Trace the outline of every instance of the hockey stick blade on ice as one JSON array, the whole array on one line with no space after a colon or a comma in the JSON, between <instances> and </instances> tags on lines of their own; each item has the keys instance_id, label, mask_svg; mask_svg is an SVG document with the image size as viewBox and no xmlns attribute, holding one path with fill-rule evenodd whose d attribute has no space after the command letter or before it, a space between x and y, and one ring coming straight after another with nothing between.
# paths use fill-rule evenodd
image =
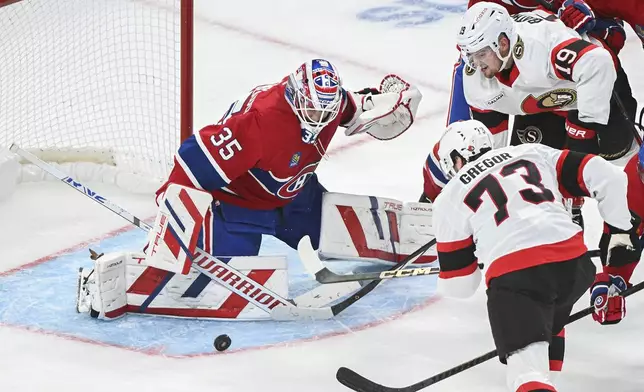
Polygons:
<instances>
[{"instance_id":1,"label":"hockey stick blade on ice","mask_svg":"<svg viewBox=\"0 0 644 392\"><path fill-rule=\"evenodd\" d=\"M345 282L351 282L369 280L382 280L396 278L403 278L416 276L435 275L440 274L440 267L423 267L419 268L410 268L395 270L387 270L379 272L371 272L351 274L338 274L332 271L327 268L323 268L314 273L316 280L320 283L325 284L329 284ZM588 253L589 257L599 257L601 251L597 250L590 250ZM484 268L484 264L480 263L478 265L480 269ZM321 265L321 260L315 256Z\"/></svg>"},{"instance_id":2,"label":"hockey stick blade on ice","mask_svg":"<svg viewBox=\"0 0 644 392\"><path fill-rule=\"evenodd\" d=\"M497 351L494 350L448 370L406 387L389 387L378 384L360 375L354 371L345 367L339 368L336 374L336 379L345 386L355 391L362 392L415 392L437 383L443 380L489 360L497 356ZM595 307L591 306L571 315L568 320L567 325L587 316L593 313ZM620 294L622 297L627 297L636 293L644 289L644 281L631 287Z\"/></svg>"},{"instance_id":3,"label":"hockey stick blade on ice","mask_svg":"<svg viewBox=\"0 0 644 392\"><path fill-rule=\"evenodd\" d=\"M374 289L382 280L373 280L364 286L354 294L340 302L330 307L334 316L338 314L362 298ZM404 268L424 253L437 242L433 239L418 249L401 261L401 263L391 268L390 271L393 271Z\"/></svg>"},{"instance_id":4,"label":"hockey stick blade on ice","mask_svg":"<svg viewBox=\"0 0 644 392\"><path fill-rule=\"evenodd\" d=\"M305 294L292 300L283 298L271 290L249 278L244 274L204 251L198 248L194 255L189 255L193 262L193 267L230 291L249 301L253 305L266 312L275 320L322 319L330 319L336 314L331 306L315 307L297 307L297 298L314 298L329 294L329 290L323 286L313 289L314 293ZM47 173L108 209L134 225L147 232L151 230L151 226L123 208L88 188L83 184L68 176L62 171L52 165L45 162L33 154L22 149L15 144L11 144L10 150L38 167ZM253 287L253 296L248 295L252 291L239 289L237 285L231 283L234 279L221 279L225 276L235 276ZM329 303L340 296L344 296L351 293L347 292L330 296ZM255 299L261 294L264 300L268 297L272 297L275 301L259 301ZM364 287L357 291L354 295L363 291Z\"/></svg>"}]
</instances>

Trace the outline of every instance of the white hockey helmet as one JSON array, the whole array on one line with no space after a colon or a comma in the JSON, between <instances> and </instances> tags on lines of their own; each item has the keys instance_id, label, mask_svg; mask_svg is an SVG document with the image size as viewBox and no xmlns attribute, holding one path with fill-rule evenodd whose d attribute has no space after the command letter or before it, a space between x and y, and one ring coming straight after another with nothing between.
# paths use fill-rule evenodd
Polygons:
<instances>
[{"instance_id":1,"label":"white hockey helmet","mask_svg":"<svg viewBox=\"0 0 644 392\"><path fill-rule=\"evenodd\" d=\"M502 68L506 66L508 61L511 56L511 51L505 56L501 56L499 45L499 38L503 33L512 41L515 34L515 25L507 10L502 6L495 3L485 2L480 2L475 4L466 11L462 19L460 28L457 37L457 43L460 49L462 57L470 67L474 68L472 61L472 57L478 52L489 49L493 51L503 63Z\"/></svg>"},{"instance_id":2,"label":"white hockey helmet","mask_svg":"<svg viewBox=\"0 0 644 392\"><path fill-rule=\"evenodd\" d=\"M457 171L454 166L454 160L458 156L468 162L475 160L484 153L494 148L493 137L488 128L482 122L475 120L468 120L451 123L448 127L439 142L438 155L440 168L449 180L455 176Z\"/></svg>"}]
</instances>

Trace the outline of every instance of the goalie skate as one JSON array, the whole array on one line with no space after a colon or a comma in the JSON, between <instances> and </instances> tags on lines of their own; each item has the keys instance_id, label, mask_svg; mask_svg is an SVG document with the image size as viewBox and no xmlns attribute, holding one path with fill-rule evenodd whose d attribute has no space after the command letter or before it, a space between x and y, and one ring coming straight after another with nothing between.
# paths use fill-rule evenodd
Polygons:
<instances>
[{"instance_id":1,"label":"goalie skate","mask_svg":"<svg viewBox=\"0 0 644 392\"><path fill-rule=\"evenodd\" d=\"M93 283L93 268L84 268L80 267L78 272L77 289L77 294L76 309L78 313L92 313L91 302L90 288Z\"/></svg>"}]
</instances>

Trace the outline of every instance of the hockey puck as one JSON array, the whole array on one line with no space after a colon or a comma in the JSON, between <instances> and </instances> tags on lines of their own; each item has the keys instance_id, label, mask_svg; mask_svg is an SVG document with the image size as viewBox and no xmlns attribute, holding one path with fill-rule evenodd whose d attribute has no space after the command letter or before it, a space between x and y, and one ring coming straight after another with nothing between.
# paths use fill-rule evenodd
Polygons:
<instances>
[{"instance_id":1,"label":"hockey puck","mask_svg":"<svg viewBox=\"0 0 644 392\"><path fill-rule=\"evenodd\" d=\"M215 340L214 341L214 346L216 350L221 352L226 350L230 347L231 343L231 339L228 335L224 334L217 336Z\"/></svg>"}]
</instances>

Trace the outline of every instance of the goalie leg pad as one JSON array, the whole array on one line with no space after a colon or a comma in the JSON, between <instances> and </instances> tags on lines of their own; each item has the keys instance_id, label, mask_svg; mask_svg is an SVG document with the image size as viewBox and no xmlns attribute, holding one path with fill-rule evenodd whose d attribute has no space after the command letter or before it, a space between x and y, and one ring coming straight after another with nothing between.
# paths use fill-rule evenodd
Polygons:
<instances>
[{"instance_id":1,"label":"goalie leg pad","mask_svg":"<svg viewBox=\"0 0 644 392\"><path fill-rule=\"evenodd\" d=\"M326 258L367 260L374 260L397 263L434 238L431 217L431 205L424 203L403 203L398 200L372 196L355 195L329 192L325 194L323 199L320 248L320 256ZM429 263L436 260L435 250L431 249L418 259L415 263Z\"/></svg>"},{"instance_id":2,"label":"goalie leg pad","mask_svg":"<svg viewBox=\"0 0 644 392\"><path fill-rule=\"evenodd\" d=\"M145 252L148 259L148 264L167 271L183 274L187 274L190 268L192 256L196 249L200 231L206 214L212 202L212 196L207 192L171 183L159 200L159 210L152 229L148 235L148 245Z\"/></svg>"},{"instance_id":3,"label":"goalie leg pad","mask_svg":"<svg viewBox=\"0 0 644 392\"><path fill-rule=\"evenodd\" d=\"M108 254L99 257L95 262L94 268L81 268L79 271L79 279L77 303L77 311L82 313L87 312L94 318L109 320L121 317L125 314L127 305L126 294L126 267L128 254L121 252Z\"/></svg>"},{"instance_id":4,"label":"goalie leg pad","mask_svg":"<svg viewBox=\"0 0 644 392\"><path fill-rule=\"evenodd\" d=\"M188 318L261 320L270 318L269 314L253 305L247 300L232 292L225 286L220 285L192 268L187 275L177 274L149 266L143 253L115 253L104 255L96 261L94 269L84 269L80 280L78 307L78 312L88 312L93 317L109 321L128 313L136 313ZM288 297L288 276L286 259L282 256L259 256L226 258L227 264L245 275L239 276L226 272L215 265L203 254L197 251L194 262L262 304L267 304L275 299L258 289L256 283L261 284L279 296Z\"/></svg>"}]
</instances>

